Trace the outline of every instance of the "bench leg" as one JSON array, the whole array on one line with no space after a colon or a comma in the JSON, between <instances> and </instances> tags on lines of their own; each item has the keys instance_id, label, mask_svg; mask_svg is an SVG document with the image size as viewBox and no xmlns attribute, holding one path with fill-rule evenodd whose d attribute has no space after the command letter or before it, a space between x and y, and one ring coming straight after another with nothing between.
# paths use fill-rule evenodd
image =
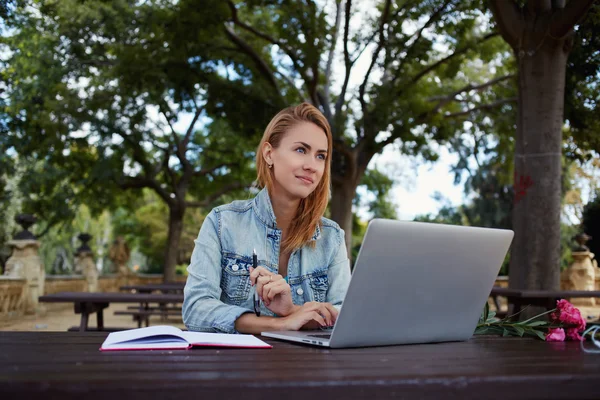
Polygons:
<instances>
[{"instance_id":1,"label":"bench leg","mask_svg":"<svg viewBox=\"0 0 600 400\"><path fill-rule=\"evenodd\" d=\"M103 330L104 327L103 322L103 309L101 308L100 307L97 311L97 328L99 331Z\"/></svg>"},{"instance_id":2,"label":"bench leg","mask_svg":"<svg viewBox=\"0 0 600 400\"><path fill-rule=\"evenodd\" d=\"M81 317L79 330L80 332L84 332L87 331L88 325L88 321L89 315L87 311L84 306L81 311Z\"/></svg>"}]
</instances>

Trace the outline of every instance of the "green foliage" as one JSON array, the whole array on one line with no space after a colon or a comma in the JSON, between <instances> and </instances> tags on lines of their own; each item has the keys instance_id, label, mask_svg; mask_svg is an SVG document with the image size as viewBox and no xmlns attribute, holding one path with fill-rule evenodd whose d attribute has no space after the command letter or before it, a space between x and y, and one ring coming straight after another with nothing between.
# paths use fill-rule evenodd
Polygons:
<instances>
[{"instance_id":1,"label":"green foliage","mask_svg":"<svg viewBox=\"0 0 600 400\"><path fill-rule=\"evenodd\" d=\"M586 244L595 255L596 260L600 259L600 191L597 191L594 195L594 197L584 206L581 230L593 238Z\"/></svg>"},{"instance_id":2,"label":"green foliage","mask_svg":"<svg viewBox=\"0 0 600 400\"><path fill-rule=\"evenodd\" d=\"M577 149L592 150L600 154L600 139L598 133L600 129L600 121L598 117L600 113L600 86L598 80L600 69L600 4L595 2L588 13L577 27L573 48L569 56L565 84L565 118L569 124L569 134L572 135L574 147L569 148L565 153L569 158L593 157L593 153L578 152Z\"/></svg>"},{"instance_id":3,"label":"green foliage","mask_svg":"<svg viewBox=\"0 0 600 400\"><path fill-rule=\"evenodd\" d=\"M172 218L183 218L186 208L211 205L222 193L242 188L251 182L253 147L245 138L255 140L266 124L265 118L278 107L258 96L265 89L260 82L247 85L253 71L239 63L224 34L223 25L230 12L227 4L216 0L204 1L201 8L194 1L166 2L137 2L126 0L110 2L63 1L19 2L7 24L11 28L0 44L4 59L0 61L0 71L5 91L0 96L0 118L7 133L0 141L0 154L18 154L27 169L20 188L25 200L22 210L36 213L49 229L54 224L72 219L80 204L88 204L94 213L120 206L131 209L135 199L130 189L152 188L166 205ZM232 98L251 100L251 107L234 107ZM233 108L239 118L225 121L221 114ZM176 125L185 118L187 125ZM176 250L177 243L167 247Z\"/></svg>"},{"instance_id":4,"label":"green foliage","mask_svg":"<svg viewBox=\"0 0 600 400\"><path fill-rule=\"evenodd\" d=\"M364 174L360 184L367 192L371 198L370 200L363 199L359 193L355 194L354 203L357 206L364 206L368 207L368 211L372 214L372 218L379 218L396 219L397 217L395 206L391 198L391 190L394 184L394 180L382 172L376 169L369 169Z\"/></svg>"},{"instance_id":5,"label":"green foliage","mask_svg":"<svg viewBox=\"0 0 600 400\"><path fill-rule=\"evenodd\" d=\"M144 190L141 197L134 203L133 208L119 208L112 214L111 223L113 227L112 237L123 236L130 248L135 249L145 257L146 264L141 266L141 271L149 273L163 273L163 263L167 245L168 225L168 208L155 193L149 190ZM192 209L187 211L177 256L177 264L183 264L188 265L193 249L193 244L204 219L204 211L200 209Z\"/></svg>"}]
</instances>

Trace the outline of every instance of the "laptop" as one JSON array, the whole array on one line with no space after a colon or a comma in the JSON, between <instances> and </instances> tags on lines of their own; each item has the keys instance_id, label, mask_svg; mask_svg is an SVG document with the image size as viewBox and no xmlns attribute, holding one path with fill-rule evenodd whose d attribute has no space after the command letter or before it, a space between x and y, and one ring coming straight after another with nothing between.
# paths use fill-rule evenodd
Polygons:
<instances>
[{"instance_id":1,"label":"laptop","mask_svg":"<svg viewBox=\"0 0 600 400\"><path fill-rule=\"evenodd\" d=\"M472 337L480 316L508 250L514 234L512 230L471 227L381 219L374 219L369 224L359 252L343 304L333 329L329 331L276 331L262 332L262 336L332 348L342 348L458 341L465 341Z\"/></svg>"}]
</instances>

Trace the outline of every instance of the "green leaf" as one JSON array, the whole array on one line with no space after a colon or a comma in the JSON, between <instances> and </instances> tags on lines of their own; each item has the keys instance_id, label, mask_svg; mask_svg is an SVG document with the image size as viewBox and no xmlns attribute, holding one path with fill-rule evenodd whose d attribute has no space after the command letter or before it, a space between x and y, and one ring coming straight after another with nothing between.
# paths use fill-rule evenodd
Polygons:
<instances>
[{"instance_id":1,"label":"green leaf","mask_svg":"<svg viewBox=\"0 0 600 400\"><path fill-rule=\"evenodd\" d=\"M494 311L489 311L488 316L486 321L492 320L496 315L496 312Z\"/></svg>"},{"instance_id":2,"label":"green leaf","mask_svg":"<svg viewBox=\"0 0 600 400\"><path fill-rule=\"evenodd\" d=\"M477 327L474 333L475 334L484 334L489 331L489 327L483 326L481 327Z\"/></svg>"},{"instance_id":3,"label":"green leaf","mask_svg":"<svg viewBox=\"0 0 600 400\"><path fill-rule=\"evenodd\" d=\"M506 337L510 336L510 332L509 329L505 328L503 328L503 331L502 336L505 337Z\"/></svg>"},{"instance_id":4,"label":"green leaf","mask_svg":"<svg viewBox=\"0 0 600 400\"><path fill-rule=\"evenodd\" d=\"M536 335L537 336L542 340L545 341L546 339L546 337L544 333L540 331L536 330L531 330L531 333Z\"/></svg>"},{"instance_id":5,"label":"green leaf","mask_svg":"<svg viewBox=\"0 0 600 400\"><path fill-rule=\"evenodd\" d=\"M522 337L525 331L522 327L518 326L514 326L513 328L520 337Z\"/></svg>"},{"instance_id":6,"label":"green leaf","mask_svg":"<svg viewBox=\"0 0 600 400\"><path fill-rule=\"evenodd\" d=\"M549 323L545 321L533 321L524 325L527 325L525 326L534 327L539 326L546 325Z\"/></svg>"}]
</instances>

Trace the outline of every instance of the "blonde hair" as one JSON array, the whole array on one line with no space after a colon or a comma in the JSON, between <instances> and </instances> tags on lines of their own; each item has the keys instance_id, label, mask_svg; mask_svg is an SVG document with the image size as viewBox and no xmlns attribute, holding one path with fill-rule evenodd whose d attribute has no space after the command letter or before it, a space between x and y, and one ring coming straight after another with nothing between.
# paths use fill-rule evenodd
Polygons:
<instances>
[{"instance_id":1,"label":"blonde hair","mask_svg":"<svg viewBox=\"0 0 600 400\"><path fill-rule=\"evenodd\" d=\"M321 223L321 218L324 214L329 200L331 175L330 171L332 148L332 135L328 121L317 108L307 103L302 104L284 109L277 114L270 122L265 130L256 154L257 180L259 187L266 188L271 195L274 184L273 171L269 168L262 154L264 143L268 142L274 148L278 148L285 133L294 126L302 122L311 122L323 130L327 138L327 154L323 176L314 191L308 196L300 201L296 215L291 222L289 231L282 245L282 250L291 252L307 244L314 247L315 243L311 241L317 228Z\"/></svg>"}]
</instances>

